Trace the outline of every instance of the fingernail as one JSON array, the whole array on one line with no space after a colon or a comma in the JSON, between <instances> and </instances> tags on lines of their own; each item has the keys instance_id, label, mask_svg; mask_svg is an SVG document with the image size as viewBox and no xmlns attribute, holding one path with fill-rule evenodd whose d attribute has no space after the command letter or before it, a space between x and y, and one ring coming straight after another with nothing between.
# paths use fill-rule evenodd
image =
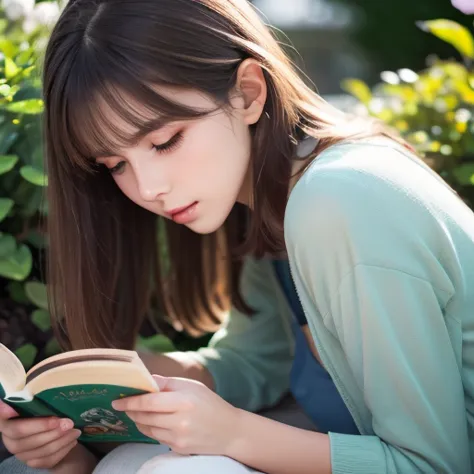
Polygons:
<instances>
[{"instance_id":1,"label":"fingernail","mask_svg":"<svg viewBox=\"0 0 474 474\"><path fill-rule=\"evenodd\" d=\"M73 432L76 438L80 437L82 435L82 431L78 429L74 429L72 432Z\"/></svg>"},{"instance_id":2,"label":"fingernail","mask_svg":"<svg viewBox=\"0 0 474 474\"><path fill-rule=\"evenodd\" d=\"M74 423L69 419L61 419L60 425L62 430L65 431L67 431L73 428L74 427Z\"/></svg>"}]
</instances>

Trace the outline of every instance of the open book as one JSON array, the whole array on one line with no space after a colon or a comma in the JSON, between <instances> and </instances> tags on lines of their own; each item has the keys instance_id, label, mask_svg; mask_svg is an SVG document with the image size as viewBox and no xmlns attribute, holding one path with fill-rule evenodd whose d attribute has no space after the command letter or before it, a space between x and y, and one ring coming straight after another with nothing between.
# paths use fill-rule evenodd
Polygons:
<instances>
[{"instance_id":1,"label":"open book","mask_svg":"<svg viewBox=\"0 0 474 474\"><path fill-rule=\"evenodd\" d=\"M158 386L136 352L112 349L95 349L70 351L46 359L34 366L26 373L19 359L4 345L0 343L0 398L18 412L21 417L46 416L58 416L73 419L76 428L83 432L78 441L87 442L141 442L158 444L158 442L144 435L136 428L135 424L125 413L114 410L111 405L113 400L133 395L159 391Z\"/></svg>"}]
</instances>

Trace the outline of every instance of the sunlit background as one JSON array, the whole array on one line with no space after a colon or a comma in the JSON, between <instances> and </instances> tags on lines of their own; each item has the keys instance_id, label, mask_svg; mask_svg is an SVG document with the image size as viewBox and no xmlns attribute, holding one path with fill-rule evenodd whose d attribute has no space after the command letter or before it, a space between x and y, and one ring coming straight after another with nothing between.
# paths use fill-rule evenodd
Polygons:
<instances>
[{"instance_id":1,"label":"sunlit background","mask_svg":"<svg viewBox=\"0 0 474 474\"><path fill-rule=\"evenodd\" d=\"M416 22L438 18L447 18L472 28L473 17L464 15L452 6L450 0L253 0L254 4L270 24L284 32L289 38L300 54L305 70L322 94L337 94L341 93L340 82L347 77L358 77L372 84L378 81L383 70L394 70L405 68L422 69L431 54L446 58L456 56L456 52L448 45L422 31L417 27Z\"/></svg>"}]
</instances>

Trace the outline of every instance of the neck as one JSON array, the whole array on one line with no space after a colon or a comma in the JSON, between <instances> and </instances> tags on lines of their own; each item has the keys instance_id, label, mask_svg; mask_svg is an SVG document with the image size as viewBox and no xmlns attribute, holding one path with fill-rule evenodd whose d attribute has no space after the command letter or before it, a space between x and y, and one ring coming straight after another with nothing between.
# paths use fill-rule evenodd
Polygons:
<instances>
[{"instance_id":1,"label":"neck","mask_svg":"<svg viewBox=\"0 0 474 474\"><path fill-rule=\"evenodd\" d=\"M253 208L252 191L253 187L252 172L252 167L249 166L236 201L248 207L252 210ZM291 192L301 177L306 167L311 163L315 156L311 155L306 160L301 160L293 161L288 191L287 200Z\"/></svg>"},{"instance_id":2,"label":"neck","mask_svg":"<svg viewBox=\"0 0 474 474\"><path fill-rule=\"evenodd\" d=\"M305 170L310 164L314 159L314 155L312 155L306 159L293 162L292 170L292 174L290 179L289 188L287 199L288 199L291 192L297 183L304 173Z\"/></svg>"}]
</instances>

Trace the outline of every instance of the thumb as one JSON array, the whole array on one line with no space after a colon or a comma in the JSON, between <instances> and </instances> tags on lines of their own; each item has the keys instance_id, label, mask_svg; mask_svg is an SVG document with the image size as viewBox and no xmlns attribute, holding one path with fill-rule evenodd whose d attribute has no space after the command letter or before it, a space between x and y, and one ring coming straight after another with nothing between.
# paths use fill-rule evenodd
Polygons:
<instances>
[{"instance_id":1,"label":"thumb","mask_svg":"<svg viewBox=\"0 0 474 474\"><path fill-rule=\"evenodd\" d=\"M153 375L153 377L159 387L160 391L168 391L166 392L178 391L190 387L190 385L199 384L198 382L190 379L174 377L165 377L158 375Z\"/></svg>"},{"instance_id":2,"label":"thumb","mask_svg":"<svg viewBox=\"0 0 474 474\"><path fill-rule=\"evenodd\" d=\"M169 378L154 374L153 377L153 378L157 384L160 391L165 391L166 387L168 383Z\"/></svg>"}]
</instances>

